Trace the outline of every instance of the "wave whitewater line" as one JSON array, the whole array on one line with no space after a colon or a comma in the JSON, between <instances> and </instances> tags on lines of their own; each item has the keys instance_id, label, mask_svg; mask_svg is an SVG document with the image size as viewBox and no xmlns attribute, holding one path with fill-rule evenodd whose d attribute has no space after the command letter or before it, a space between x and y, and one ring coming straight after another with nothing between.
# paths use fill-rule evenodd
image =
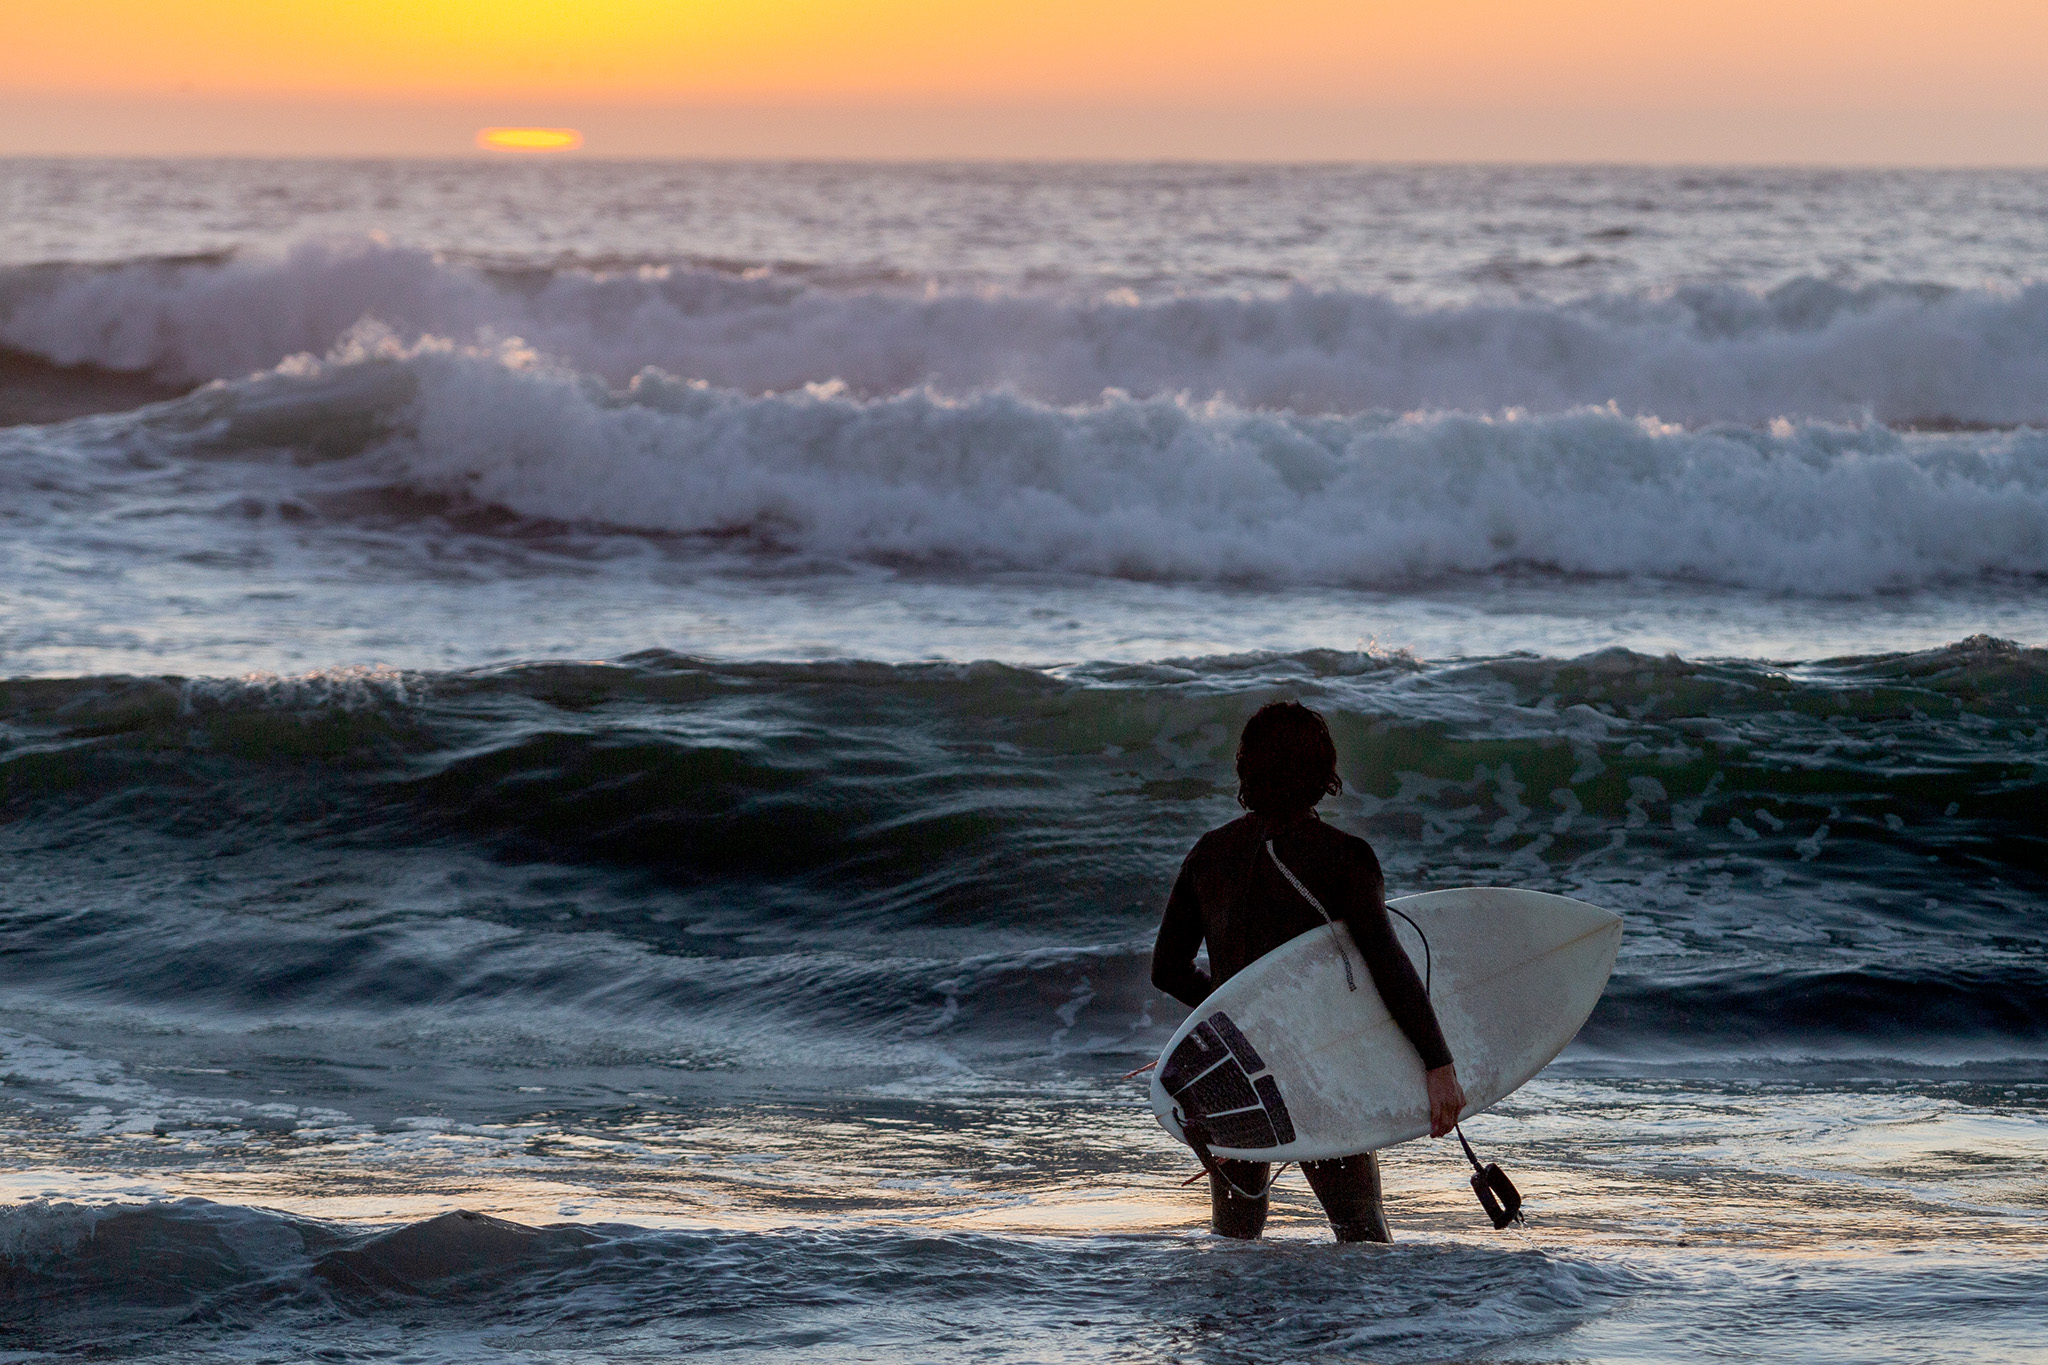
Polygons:
<instances>
[{"instance_id":1,"label":"wave whitewater line","mask_svg":"<svg viewBox=\"0 0 2048 1365\"><path fill-rule=\"evenodd\" d=\"M1037 670L998 665L720 663L652 652L607 664L534 664L448 674L348 673L273 680L53 679L0 683L2 825L17 850L58 861L113 839L190 840L228 856L285 845L389 856L408 848L458 850L509 866L569 868L682 897L742 935L813 940L815 951L709 972L649 960L646 981L605 987L617 1008L804 1010L820 1023L876 1035L945 1028L995 1044L1077 992L1139 1017L1146 992L1143 948L1166 877L1196 832L1231 816L1230 740L1252 709L1275 696L1301 696L1329 712L1350 788L1328 811L1381 846L1396 888L1504 882L1582 895L1631 914L1639 938L1582 1041L1599 1049L1956 1048L2007 1055L2048 1038L2048 967L2028 926L2048 859L2037 794L2048 764L2048 653L1978 638L1934 651L1785 668L1607 652L1576 660L1506 659L1426 666L1400 658L1321 653ZM163 989L204 978L209 1000L265 1008L281 987L368 1009L398 981L409 1002L528 991L583 1000L599 987L555 960L503 970L393 968L409 949L349 931L347 953L295 937L279 960L114 922L91 953L64 916L17 925L16 968L111 986L144 950ZM582 925L662 954L707 952L674 913L635 891ZM1046 949L912 960L901 946L931 932L1033 939ZM519 931L555 931L509 907L487 912Z\"/></svg>"},{"instance_id":2,"label":"wave whitewater line","mask_svg":"<svg viewBox=\"0 0 2048 1365\"><path fill-rule=\"evenodd\" d=\"M660 262L609 267L480 266L385 242L308 242L284 254L0 269L0 344L65 366L86 364L185 384L246 376L299 354L325 354L366 318L404 337L519 338L560 364L622 384L646 368L754 396L837 380L858 397L882 397L926 386L956 396L997 389L1060 405L1097 401L1107 391L1216 398L1240 407L1313 413L1558 411L1602 405L1688 424L1810 418L1942 425L2048 423L2048 285L1999 292L1900 282L1853 286L1802 277L1765 291L1695 285L1654 297L1602 296L1562 305L1527 303L1416 307L1368 293L1298 288L1276 297L1058 298L1011 291L823 287L786 274Z\"/></svg>"},{"instance_id":3,"label":"wave whitewater line","mask_svg":"<svg viewBox=\"0 0 2048 1365\"><path fill-rule=\"evenodd\" d=\"M2048 432L1920 434L1815 422L1691 429L1602 407L1549 414L1372 413L1316 417L1172 397L1112 396L1071 408L995 392L955 399L927 390L866 399L831 385L760 397L643 371L621 390L541 362L528 348L408 344L370 327L323 362L305 358L132 415L14 432L5 480L20 487L25 515L57 485L121 491L138 464L207 467L292 453L305 506L361 507L365 491L383 488L394 506L430 497L526 522L693 538L720 549L970 571L1031 570L1168 580L1387 585L1522 568L1574 574L1659 576L1812 594L1855 594L2048 571ZM211 476L232 493L232 463Z\"/></svg>"}]
</instances>

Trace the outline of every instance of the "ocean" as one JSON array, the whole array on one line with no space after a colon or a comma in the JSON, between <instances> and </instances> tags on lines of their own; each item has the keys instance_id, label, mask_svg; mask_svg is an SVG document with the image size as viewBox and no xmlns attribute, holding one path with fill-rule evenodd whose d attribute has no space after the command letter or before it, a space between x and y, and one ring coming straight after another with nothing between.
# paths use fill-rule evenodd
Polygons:
<instances>
[{"instance_id":1,"label":"ocean","mask_svg":"<svg viewBox=\"0 0 2048 1365\"><path fill-rule=\"evenodd\" d=\"M2048 1318L2048 173L1572 168L11 160L0 175L0 1357L216 1361L1506 1361L2042 1361ZM1177 864L1198 834L1235 816L1232 746L1246 716L1278 697L1329 715L1347 788L1323 814L1374 843L1395 893L1490 883L1576 895L1626 917L1606 998L1561 1058L1466 1131L1521 1184L1528 1226L1492 1232L1454 1146L1422 1140L1384 1153L1393 1246L1335 1246L1298 1174L1283 1178L1264 1243L1213 1239L1190 1156L1156 1127L1136 1080L1183 1014L1148 985L1149 943Z\"/></svg>"}]
</instances>

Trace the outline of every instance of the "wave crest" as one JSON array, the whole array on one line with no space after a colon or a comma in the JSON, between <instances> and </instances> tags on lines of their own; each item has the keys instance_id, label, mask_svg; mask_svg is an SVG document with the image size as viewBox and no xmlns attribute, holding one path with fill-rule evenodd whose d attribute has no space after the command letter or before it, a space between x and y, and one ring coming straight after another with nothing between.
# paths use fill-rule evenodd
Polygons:
<instances>
[{"instance_id":1,"label":"wave crest","mask_svg":"<svg viewBox=\"0 0 2048 1365\"><path fill-rule=\"evenodd\" d=\"M521 347L408 346L364 332L333 362L304 362L194 399L155 421L201 452L279 446L365 458L390 485L557 522L708 537L825 558L1155 578L1374 585L1526 567L1576 574L1672 576L1792 592L1849 594L2048 569L2048 435L2034 431L1932 436L1814 422L1688 429L1604 407L1551 413L1304 416L1173 397L1120 396L1064 409L1006 393L953 398L926 389L870 400L830 385L759 398L645 371L621 391L543 364Z\"/></svg>"},{"instance_id":2,"label":"wave crest","mask_svg":"<svg viewBox=\"0 0 2048 1365\"><path fill-rule=\"evenodd\" d=\"M748 393L778 392L835 379L862 397L928 386L957 395L1001 387L1055 404L1092 401L1106 390L1219 397L1240 406L1306 411L1563 409L1605 404L1675 420L1760 422L1780 415L1895 422L2016 423L2048 419L2048 285L2001 293L1899 283L1852 287L1804 277L1767 292L1698 286L1657 298L1598 297L1566 305L1528 303L1415 308L1373 293L1299 288L1277 297L1199 296L1161 301L806 285L780 276L683 266L490 270L375 241L304 244L282 256L33 268L0 272L0 343L64 364L86 363L189 382L246 375L300 352L323 353L365 317L407 336L520 336L560 362L619 383L646 367Z\"/></svg>"}]
</instances>

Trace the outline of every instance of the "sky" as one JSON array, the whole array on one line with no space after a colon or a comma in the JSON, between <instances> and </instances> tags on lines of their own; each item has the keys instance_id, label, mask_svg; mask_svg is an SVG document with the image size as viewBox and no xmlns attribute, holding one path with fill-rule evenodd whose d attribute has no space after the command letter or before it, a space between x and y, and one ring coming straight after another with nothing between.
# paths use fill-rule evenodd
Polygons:
<instances>
[{"instance_id":1,"label":"sky","mask_svg":"<svg viewBox=\"0 0 2048 1365\"><path fill-rule=\"evenodd\" d=\"M0 153L473 155L479 126L534 124L581 129L580 155L1731 161L2048 165L2048 2L2037 0L1473 0L1088 0L863 0L14 0L0 36Z\"/></svg>"}]
</instances>

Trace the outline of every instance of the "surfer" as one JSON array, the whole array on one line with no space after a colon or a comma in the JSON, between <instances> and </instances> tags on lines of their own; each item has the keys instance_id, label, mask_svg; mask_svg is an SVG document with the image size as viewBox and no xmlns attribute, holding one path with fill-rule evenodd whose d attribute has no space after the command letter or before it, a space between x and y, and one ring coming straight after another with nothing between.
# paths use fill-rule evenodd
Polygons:
<instances>
[{"instance_id":1,"label":"surfer","mask_svg":"<svg viewBox=\"0 0 2048 1365\"><path fill-rule=\"evenodd\" d=\"M1216 987L1279 945L1325 925L1321 915L1288 881L1290 872L1348 927L1385 1005L1420 1057L1426 1073L1432 1136L1452 1132L1466 1099L1423 983L1393 934L1378 859L1368 842L1325 825L1313 809L1324 796L1342 792L1334 744L1322 715L1295 701L1264 705L1245 725L1237 751L1238 799L1247 814L1202 836L1183 863L1165 910L1152 959L1153 985L1193 1008ZM1391 1241L1382 1205L1380 1175L1374 1153L1301 1163L1339 1241ZM1224 1237L1258 1238L1267 1217L1268 1163L1225 1160L1210 1178L1213 1229ZM1210 971L1196 965L1197 950L1207 942Z\"/></svg>"}]
</instances>

